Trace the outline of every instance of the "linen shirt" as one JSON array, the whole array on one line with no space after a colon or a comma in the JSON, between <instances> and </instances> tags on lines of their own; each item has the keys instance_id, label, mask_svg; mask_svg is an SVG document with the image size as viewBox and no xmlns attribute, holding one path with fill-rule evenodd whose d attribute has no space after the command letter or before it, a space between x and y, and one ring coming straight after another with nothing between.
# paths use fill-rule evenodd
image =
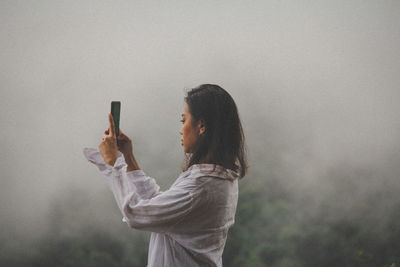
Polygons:
<instances>
[{"instance_id":1,"label":"linen shirt","mask_svg":"<svg viewBox=\"0 0 400 267\"><path fill-rule=\"evenodd\" d=\"M88 161L95 164L105 178L114 196L122 215L122 221L127 223L132 228L151 232L148 256L148 267L177 266L193 267L200 266L222 266L222 255L227 236L228 230L234 223L238 197L238 173L234 171L215 164L197 164L193 165L179 176L169 189L165 191L161 191L154 178L149 177L143 170L126 171L127 167L123 154L119 151L117 159L113 166L106 164L98 149L84 148L83 152Z\"/></svg>"}]
</instances>

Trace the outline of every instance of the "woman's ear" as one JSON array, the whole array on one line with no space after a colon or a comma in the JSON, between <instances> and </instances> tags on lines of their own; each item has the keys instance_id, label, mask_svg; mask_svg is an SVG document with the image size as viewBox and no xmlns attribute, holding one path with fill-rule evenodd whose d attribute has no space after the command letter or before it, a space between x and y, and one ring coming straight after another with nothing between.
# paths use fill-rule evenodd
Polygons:
<instances>
[{"instance_id":1,"label":"woman's ear","mask_svg":"<svg viewBox=\"0 0 400 267\"><path fill-rule=\"evenodd\" d=\"M199 135L203 134L204 133L206 129L204 121L201 119L200 119L197 124L198 129L199 133Z\"/></svg>"}]
</instances>

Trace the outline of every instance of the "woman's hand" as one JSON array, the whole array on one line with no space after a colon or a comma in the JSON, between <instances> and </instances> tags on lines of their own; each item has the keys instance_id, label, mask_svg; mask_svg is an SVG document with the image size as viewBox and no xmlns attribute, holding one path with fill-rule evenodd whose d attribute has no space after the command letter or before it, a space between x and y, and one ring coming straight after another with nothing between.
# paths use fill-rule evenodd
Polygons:
<instances>
[{"instance_id":1,"label":"woman's hand","mask_svg":"<svg viewBox=\"0 0 400 267\"><path fill-rule=\"evenodd\" d=\"M123 133L120 128L119 133L119 134L117 138L119 151L124 154L125 161L127 164L127 172L134 170L139 170L140 168L133 154L133 145L131 139Z\"/></svg>"},{"instance_id":2,"label":"woman's hand","mask_svg":"<svg viewBox=\"0 0 400 267\"><path fill-rule=\"evenodd\" d=\"M99 146L100 153L101 153L105 162L109 165L114 166L115 162L118 157L118 148L117 143L113 118L111 114L109 114L109 129L105 131L102 141Z\"/></svg>"},{"instance_id":3,"label":"woman's hand","mask_svg":"<svg viewBox=\"0 0 400 267\"><path fill-rule=\"evenodd\" d=\"M133 147L131 139L127 136L119 128L119 134L117 138L115 136L114 126L114 122L111 114L109 114L110 127L104 131L103 141L100 145L100 151L106 163L113 166L115 162L118 157L118 149L123 154L127 165L127 172L134 170L141 170L133 154Z\"/></svg>"},{"instance_id":4,"label":"woman's hand","mask_svg":"<svg viewBox=\"0 0 400 267\"><path fill-rule=\"evenodd\" d=\"M124 156L126 159L129 156L133 155L133 147L131 139L123 133L121 129L119 129L119 134L117 138L117 143L118 149ZM104 130L104 134L108 135L109 133L109 129Z\"/></svg>"},{"instance_id":5,"label":"woman's hand","mask_svg":"<svg viewBox=\"0 0 400 267\"><path fill-rule=\"evenodd\" d=\"M123 156L126 158L129 156L133 155L133 147L131 139L122 132L120 128L119 133L119 134L117 138L118 148L121 153L125 155Z\"/></svg>"}]
</instances>

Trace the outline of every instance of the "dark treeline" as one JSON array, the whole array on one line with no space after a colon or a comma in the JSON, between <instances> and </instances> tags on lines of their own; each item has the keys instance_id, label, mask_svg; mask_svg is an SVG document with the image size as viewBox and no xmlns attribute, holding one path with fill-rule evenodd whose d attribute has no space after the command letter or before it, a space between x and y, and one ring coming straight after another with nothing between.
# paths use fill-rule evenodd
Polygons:
<instances>
[{"instance_id":1,"label":"dark treeline","mask_svg":"<svg viewBox=\"0 0 400 267\"><path fill-rule=\"evenodd\" d=\"M235 224L230 230L223 257L224 266L305 266L310 267L355 266L394 267L400 265L400 202L396 200L396 188L386 188L370 193L357 200L356 204L347 202L354 199L356 184L343 186L339 183L344 181L336 178L331 184L332 188L339 189L323 199L317 199L305 194L300 197L290 192L279 180L262 178L244 179L240 182L240 195ZM49 225L47 233L39 239L21 242L19 249L6 248L4 241L1 249L0 266L34 266L38 267L97 266L146 266L149 234L131 229L120 221L121 217L110 193L101 205L109 212L108 221L100 220L102 216L90 210L89 205L94 201L86 197L83 190L72 189L65 192L53 205L49 213ZM340 172L334 172L329 175L349 176L362 173L343 167Z\"/></svg>"}]
</instances>

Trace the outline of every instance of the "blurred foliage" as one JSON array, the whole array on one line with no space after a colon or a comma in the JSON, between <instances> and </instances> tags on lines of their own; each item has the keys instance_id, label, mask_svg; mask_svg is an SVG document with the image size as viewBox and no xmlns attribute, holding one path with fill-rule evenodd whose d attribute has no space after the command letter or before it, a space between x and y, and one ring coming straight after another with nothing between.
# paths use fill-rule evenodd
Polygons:
<instances>
[{"instance_id":1,"label":"blurred foliage","mask_svg":"<svg viewBox=\"0 0 400 267\"><path fill-rule=\"evenodd\" d=\"M360 205L350 213L338 213L337 202L326 199L313 206L309 198L294 198L277 181L247 180L240 181L240 192L235 225L230 229L223 257L224 266L240 267L245 266L253 267L266 266L279 267L370 266L395 267L400 265L400 228L398 219L400 214L400 204L392 205L387 217L372 220L370 202ZM0 266L68 267L73 266L99 267L106 266L146 266L149 238L149 234L131 229L125 223L121 223L121 216L115 205L105 203L114 203L111 194L100 204L112 218L107 221L107 216L91 211L89 207L93 200L77 188L64 193L49 212L49 225L47 233L39 239L30 241L3 240L0 250ZM335 216L328 216L335 209ZM306 207L310 207L311 212Z\"/></svg>"},{"instance_id":2,"label":"blurred foliage","mask_svg":"<svg viewBox=\"0 0 400 267\"><path fill-rule=\"evenodd\" d=\"M321 202L318 209L313 209L312 213L305 217L308 201L289 199L284 191L279 198L279 193L275 191L275 199L267 195L270 188L267 183L254 187L247 183L242 183L235 225L230 230L223 257L224 266L271 266L275 267L292 266L323 267L342 266L400 266L400 236L400 226L399 222L400 202L387 208L397 212L387 213L389 217L372 219L373 209L368 205L362 205L351 214L334 212L337 216L325 216L331 211L338 209L339 202L332 202L327 199ZM273 191L280 188L273 186Z\"/></svg>"}]
</instances>

